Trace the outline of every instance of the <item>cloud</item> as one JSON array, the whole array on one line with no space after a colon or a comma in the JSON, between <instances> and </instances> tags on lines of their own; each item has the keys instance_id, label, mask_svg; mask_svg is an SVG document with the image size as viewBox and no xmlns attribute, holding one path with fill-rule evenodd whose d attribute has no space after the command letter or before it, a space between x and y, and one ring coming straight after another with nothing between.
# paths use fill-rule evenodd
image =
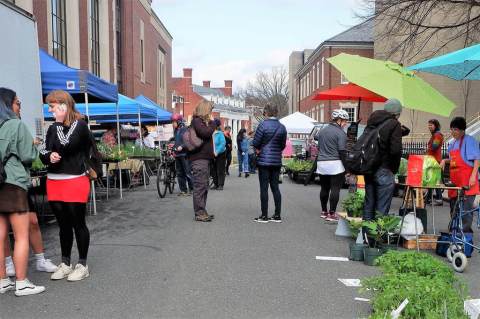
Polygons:
<instances>
[{"instance_id":1,"label":"cloud","mask_svg":"<svg viewBox=\"0 0 480 319\"><path fill-rule=\"evenodd\" d=\"M183 67L193 67L193 82L197 84L201 84L203 80L210 80L212 87L223 87L225 80L233 80L234 90L245 86L247 82L254 79L257 72L270 70L272 67L281 66L287 66L288 62L288 58L291 51L290 49L275 49L265 53L257 59L234 59L216 63L203 63L189 54L184 54L175 59L174 64L174 76L181 76Z\"/></svg>"}]
</instances>

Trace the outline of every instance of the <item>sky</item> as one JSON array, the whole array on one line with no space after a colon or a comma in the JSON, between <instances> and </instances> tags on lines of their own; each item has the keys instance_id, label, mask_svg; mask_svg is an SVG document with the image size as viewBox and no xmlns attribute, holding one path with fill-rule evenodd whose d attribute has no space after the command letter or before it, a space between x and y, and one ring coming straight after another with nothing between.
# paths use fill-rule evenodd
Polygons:
<instances>
[{"instance_id":1,"label":"sky","mask_svg":"<svg viewBox=\"0 0 480 319\"><path fill-rule=\"evenodd\" d=\"M361 12L360 0L155 0L151 3L153 8L173 37L173 68L172 73L174 77L181 76L183 67L193 68L193 83L201 85L203 80L210 80L212 87L222 87L225 80L233 80L235 90L254 79L257 72L269 70L273 67L283 65L287 68L290 52L309 48L314 49L323 41L361 22L355 16L355 12Z\"/></svg>"}]
</instances>

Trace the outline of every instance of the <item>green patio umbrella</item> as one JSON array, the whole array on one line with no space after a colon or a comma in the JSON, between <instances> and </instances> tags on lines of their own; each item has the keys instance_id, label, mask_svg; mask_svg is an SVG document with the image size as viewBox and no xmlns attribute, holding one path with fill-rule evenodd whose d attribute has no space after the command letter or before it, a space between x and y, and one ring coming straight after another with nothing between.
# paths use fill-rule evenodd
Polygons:
<instances>
[{"instance_id":1,"label":"green patio umbrella","mask_svg":"<svg viewBox=\"0 0 480 319\"><path fill-rule=\"evenodd\" d=\"M448 99L415 74L396 63L389 61L376 60L349 54L342 53L334 57L327 59L330 63L344 75L349 81L369 90L379 95L389 98L396 98L407 108L431 113L447 117L451 114L452 110L456 107L453 102Z\"/></svg>"}]
</instances>

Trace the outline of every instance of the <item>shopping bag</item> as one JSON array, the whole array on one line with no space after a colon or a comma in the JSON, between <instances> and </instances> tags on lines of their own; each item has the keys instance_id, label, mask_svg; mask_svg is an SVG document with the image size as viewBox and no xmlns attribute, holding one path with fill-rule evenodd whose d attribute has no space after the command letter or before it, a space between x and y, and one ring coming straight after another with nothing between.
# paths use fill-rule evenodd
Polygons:
<instances>
[{"instance_id":1,"label":"shopping bag","mask_svg":"<svg viewBox=\"0 0 480 319\"><path fill-rule=\"evenodd\" d=\"M417 187L422 186L423 160L423 156L419 155L410 155L408 159L406 184L410 186L415 186Z\"/></svg>"}]
</instances>

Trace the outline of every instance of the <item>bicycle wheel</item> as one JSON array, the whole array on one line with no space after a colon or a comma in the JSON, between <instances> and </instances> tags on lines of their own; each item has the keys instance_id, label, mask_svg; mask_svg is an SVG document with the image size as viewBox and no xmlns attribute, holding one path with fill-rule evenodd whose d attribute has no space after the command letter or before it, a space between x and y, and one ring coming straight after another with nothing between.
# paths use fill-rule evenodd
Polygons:
<instances>
[{"instance_id":1,"label":"bicycle wheel","mask_svg":"<svg viewBox=\"0 0 480 319\"><path fill-rule=\"evenodd\" d=\"M169 170L169 181L168 186L170 194L172 194L174 190L175 186L175 182L176 176L175 172L171 167Z\"/></svg>"},{"instance_id":2,"label":"bicycle wheel","mask_svg":"<svg viewBox=\"0 0 480 319\"><path fill-rule=\"evenodd\" d=\"M157 182L156 180L157 187L157 191L160 197L160 198L164 198L166 194L167 186L166 182L167 178L167 174L166 169L163 165L159 167L157 173Z\"/></svg>"}]
</instances>

